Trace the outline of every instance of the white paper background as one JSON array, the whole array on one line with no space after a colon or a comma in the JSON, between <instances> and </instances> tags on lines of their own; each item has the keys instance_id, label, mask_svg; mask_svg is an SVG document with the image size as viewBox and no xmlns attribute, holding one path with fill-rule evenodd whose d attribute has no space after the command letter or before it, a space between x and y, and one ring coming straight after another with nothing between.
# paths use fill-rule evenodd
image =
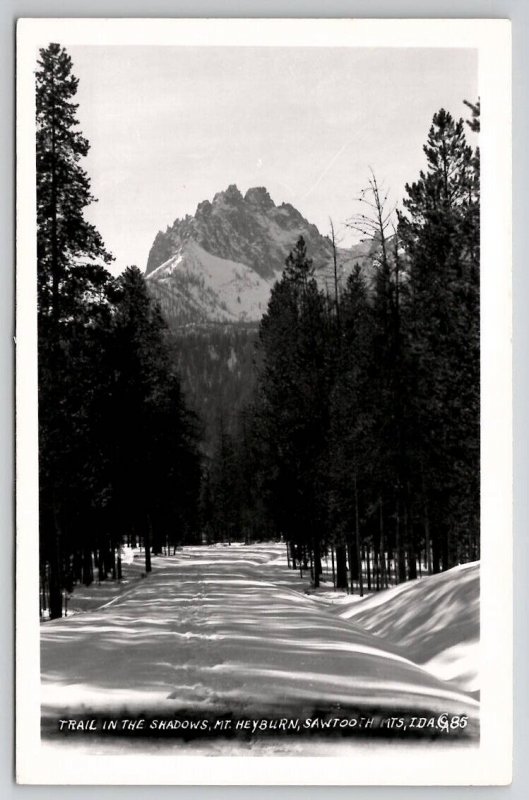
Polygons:
<instances>
[{"instance_id":1,"label":"white paper background","mask_svg":"<svg viewBox=\"0 0 529 800\"><path fill-rule=\"evenodd\" d=\"M332 22L229 23L177 23L174 29L165 21L158 25L126 21L113 41L123 43L122 30L128 30L127 43L146 43L147 32L151 43L176 42L175 31L181 31L184 43L251 44L375 45L480 47L480 91L483 107L482 148L483 170L483 373L483 518L482 625L486 682L483 692L482 740L479 753L435 755L430 747L420 756L416 750L401 753L385 746L383 759L372 751L350 761L326 758L324 767L317 759L207 759L207 772L195 759L157 758L103 757L83 757L81 765L69 750L68 761L43 759L38 738L38 630L36 582L36 388L33 352L35 342L34 285L34 238L31 234L32 212L26 201L34 195L33 159L19 160L21 193L24 201L20 258L25 267L23 279L19 277L18 336L19 358L18 386L23 406L19 406L21 459L19 463L20 529L19 585L26 586L18 620L21 650L19 682L19 775L34 782L82 782L111 783L144 783L155 777L159 782L296 783L345 783L488 783L508 780L509 711L511 692L508 678L510 645L510 567L509 548L493 548L498 536L503 542L510 537L510 428L509 277L508 273L510 188L509 179L509 155L508 26L471 20L464 25L446 21L402 23ZM109 43L118 30L116 23L96 24L84 21L73 25L54 20L32 40L26 40L19 72L26 103L19 105L22 129L21 153L31 153L34 48L53 39L66 45L76 43Z\"/></svg>"}]
</instances>

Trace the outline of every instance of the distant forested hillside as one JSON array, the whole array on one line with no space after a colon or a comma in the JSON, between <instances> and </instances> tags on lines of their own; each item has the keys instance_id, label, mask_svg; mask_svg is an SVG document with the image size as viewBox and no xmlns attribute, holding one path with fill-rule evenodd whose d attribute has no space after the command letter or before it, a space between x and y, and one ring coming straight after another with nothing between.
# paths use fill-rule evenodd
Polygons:
<instances>
[{"instance_id":1,"label":"distant forested hillside","mask_svg":"<svg viewBox=\"0 0 529 800\"><path fill-rule=\"evenodd\" d=\"M254 324L235 323L229 324L208 325L174 329L171 334L172 349L186 399L197 414L203 427L202 449L206 455L211 455L214 440L221 426L228 434L234 434L240 413L252 396L255 387L258 325Z\"/></svg>"}]
</instances>

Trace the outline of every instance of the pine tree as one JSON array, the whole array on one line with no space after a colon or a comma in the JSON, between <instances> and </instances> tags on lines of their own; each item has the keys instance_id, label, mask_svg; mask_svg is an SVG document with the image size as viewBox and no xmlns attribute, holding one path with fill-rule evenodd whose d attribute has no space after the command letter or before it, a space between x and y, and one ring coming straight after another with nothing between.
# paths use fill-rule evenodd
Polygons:
<instances>
[{"instance_id":1,"label":"pine tree","mask_svg":"<svg viewBox=\"0 0 529 800\"><path fill-rule=\"evenodd\" d=\"M344 546L347 550L352 580L357 580L362 594L360 510L359 505L359 489L369 481L373 456L372 423L372 395L369 385L369 368L372 352L372 310L369 303L367 289L358 264L348 279L341 296L340 311L340 336L335 380L330 400L330 446L329 473L331 478L329 498L332 527L337 543L337 588L347 588L346 575L340 576Z\"/></svg>"},{"instance_id":2,"label":"pine tree","mask_svg":"<svg viewBox=\"0 0 529 800\"><path fill-rule=\"evenodd\" d=\"M329 326L325 300L313 276L313 264L307 256L304 240L300 237L295 248L288 257L282 279L273 288L267 311L262 320L259 334L262 362L262 368L259 380L259 427L269 454L269 485L267 495L271 504L270 511L275 519L278 533L283 533L291 544L311 555L314 584L318 585L321 572L321 556L326 520L326 505L324 501L325 459L328 425L329 368L328 361Z\"/></svg>"},{"instance_id":3,"label":"pine tree","mask_svg":"<svg viewBox=\"0 0 529 800\"><path fill-rule=\"evenodd\" d=\"M65 50L57 44L52 44L41 50L36 77L37 264L39 353L39 433L41 568L43 580L49 584L50 617L62 616L62 589L68 579L71 546L68 542L68 530L73 528L68 498L77 492L84 476L77 473L90 438L88 421L91 397L80 393L79 388L90 373L90 361L99 326L106 324L108 296L111 280L103 265L111 260L96 229L84 219L84 210L93 201L88 176L79 163L87 153L90 145L77 128L76 105L73 101L78 83L72 72L72 62Z\"/></svg>"},{"instance_id":4,"label":"pine tree","mask_svg":"<svg viewBox=\"0 0 529 800\"><path fill-rule=\"evenodd\" d=\"M165 354L162 346L163 321L148 296L143 276L135 266L127 269L118 278L120 293L117 302L114 322L115 372L115 383L111 399L115 462L112 470L115 476L114 501L116 523L123 532L128 531L145 541L145 572L151 572L151 550L153 534L153 521L147 489L147 481L151 482L151 438L157 401L161 392L160 379Z\"/></svg>"},{"instance_id":5,"label":"pine tree","mask_svg":"<svg viewBox=\"0 0 529 800\"><path fill-rule=\"evenodd\" d=\"M371 290L371 354L367 369L369 377L365 392L371 397L370 410L372 461L368 469L370 488L364 502L372 517L377 507L381 524L375 527L370 519L372 529L370 538L374 545L374 559L378 577L386 574L384 546L396 550L397 578L400 582L406 579L406 552L408 550L410 574L415 572L415 558L411 552L407 522L410 497L407 422L407 396L406 356L403 333L406 316L406 283L403 279L403 267L398 233L395 226L395 209L388 204L389 191L378 182L372 169L368 185L361 193L359 199L362 209L348 222L351 228L373 239L376 243L375 269ZM370 584L369 569L367 579Z\"/></svg>"},{"instance_id":6,"label":"pine tree","mask_svg":"<svg viewBox=\"0 0 529 800\"><path fill-rule=\"evenodd\" d=\"M119 278L113 325L114 365L114 382L110 396L109 435L112 441L113 463L113 502L115 526L121 533L131 532L145 543L146 572L151 572L151 552L161 553L164 545L180 543L196 519L200 473L197 445L196 420L186 407L168 338L168 333L158 306L149 297L143 275L135 266L125 270Z\"/></svg>"},{"instance_id":7,"label":"pine tree","mask_svg":"<svg viewBox=\"0 0 529 800\"><path fill-rule=\"evenodd\" d=\"M72 312L79 300L80 291L88 285L96 291L101 278L101 271L83 269L82 265L112 261L99 233L84 217L84 209L94 201L88 176L79 161L89 152L89 143L78 129L77 106L73 101L78 88L78 79L73 75L71 58L59 44L51 44L45 49L41 49L36 76L36 126L37 221L38 293L39 311L42 317L50 316L55 324Z\"/></svg>"},{"instance_id":8,"label":"pine tree","mask_svg":"<svg viewBox=\"0 0 529 800\"><path fill-rule=\"evenodd\" d=\"M463 120L455 121L448 112L442 110L435 115L424 150L428 166L415 183L406 186L407 194L399 221L399 230L409 261L409 287L410 299L408 346L413 365L412 388L415 441L413 447L416 474L421 476L424 535L432 543L434 571L448 568L461 559L468 559L476 549L478 520L479 432L479 154L473 152L466 141Z\"/></svg>"}]
</instances>

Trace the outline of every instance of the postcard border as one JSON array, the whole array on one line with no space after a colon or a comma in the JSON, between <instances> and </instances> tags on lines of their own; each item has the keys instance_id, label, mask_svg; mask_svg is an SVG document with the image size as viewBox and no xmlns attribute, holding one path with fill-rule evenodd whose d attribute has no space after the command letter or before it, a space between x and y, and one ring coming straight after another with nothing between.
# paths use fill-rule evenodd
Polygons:
<instances>
[{"instance_id":1,"label":"postcard border","mask_svg":"<svg viewBox=\"0 0 529 800\"><path fill-rule=\"evenodd\" d=\"M35 262L34 205L27 200L35 193L34 161L30 158L34 113L31 63L37 45L51 39L65 43L122 43L123 30L133 41L166 44L176 31L187 42L228 45L236 40L254 44L300 46L455 46L479 48L482 108L483 210L483 306L485 310L482 344L483 505L482 612L484 683L483 695L482 740L476 755L453 753L437 781L432 779L432 754L412 752L413 766L406 754L384 751L388 785L447 785L505 783L510 779L512 732L512 534L511 294L510 99L510 24L504 20L65 20L23 20L18 24L17 133L17 229L25 235L17 238L17 419L25 421L18 429L17 459L17 584L26 590L17 596L17 736L18 742L17 773L20 783L93 783L93 756L73 756L67 762L44 754L38 734L38 637L35 633L33 577L38 573L37 553L32 543L37 521L36 486L37 471ZM207 760L209 776L202 784L306 784L383 785L373 765L381 757L374 750L359 763L326 757L326 769L298 758L230 758L149 756L149 774L157 773L159 779L148 784L195 784L199 761ZM129 756L98 756L98 784L143 784L141 764L131 765ZM502 531L508 541L491 566L495 531ZM78 780L84 770L89 780ZM499 669L497 653L503 656Z\"/></svg>"}]
</instances>

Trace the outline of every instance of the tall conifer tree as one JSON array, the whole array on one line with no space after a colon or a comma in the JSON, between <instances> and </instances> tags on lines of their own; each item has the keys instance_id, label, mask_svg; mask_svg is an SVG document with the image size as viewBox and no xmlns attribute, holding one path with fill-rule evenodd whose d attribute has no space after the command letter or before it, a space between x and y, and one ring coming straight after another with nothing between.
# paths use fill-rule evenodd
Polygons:
<instances>
[{"instance_id":1,"label":"tall conifer tree","mask_svg":"<svg viewBox=\"0 0 529 800\"><path fill-rule=\"evenodd\" d=\"M314 278L312 261L307 257L305 242L301 236L287 259L282 279L274 286L267 311L262 321L259 334L263 365L259 383L261 427L270 455L270 500L278 529L290 542L312 554L314 583L318 586L321 570L321 548L326 519L326 506L323 488L325 480L324 456L327 445L329 378L328 357L329 325L325 299Z\"/></svg>"},{"instance_id":2,"label":"tall conifer tree","mask_svg":"<svg viewBox=\"0 0 529 800\"><path fill-rule=\"evenodd\" d=\"M39 332L39 403L41 567L49 582L50 617L62 616L61 597L68 552L65 542L68 520L66 496L79 488L76 473L80 436L86 442L86 404L91 399L79 394L79 369L86 370L89 359L85 330L101 315L110 279L103 265L111 260L95 227L86 221L83 210L94 200L90 190L90 181L80 162L87 153L90 145L78 129L77 106L73 101L79 84L72 72L71 58L59 44L51 44L41 49L36 78L37 264Z\"/></svg>"},{"instance_id":3,"label":"tall conifer tree","mask_svg":"<svg viewBox=\"0 0 529 800\"><path fill-rule=\"evenodd\" d=\"M404 212L400 215L399 230L409 261L410 317L408 347L413 364L414 384L411 395L414 399L416 472L422 476L425 529L432 531L433 571L448 568L459 560L477 556L477 540L479 493L479 153L473 151L466 141L463 120L456 121L442 108L434 117L424 150L428 166L415 183L406 186Z\"/></svg>"}]
</instances>

